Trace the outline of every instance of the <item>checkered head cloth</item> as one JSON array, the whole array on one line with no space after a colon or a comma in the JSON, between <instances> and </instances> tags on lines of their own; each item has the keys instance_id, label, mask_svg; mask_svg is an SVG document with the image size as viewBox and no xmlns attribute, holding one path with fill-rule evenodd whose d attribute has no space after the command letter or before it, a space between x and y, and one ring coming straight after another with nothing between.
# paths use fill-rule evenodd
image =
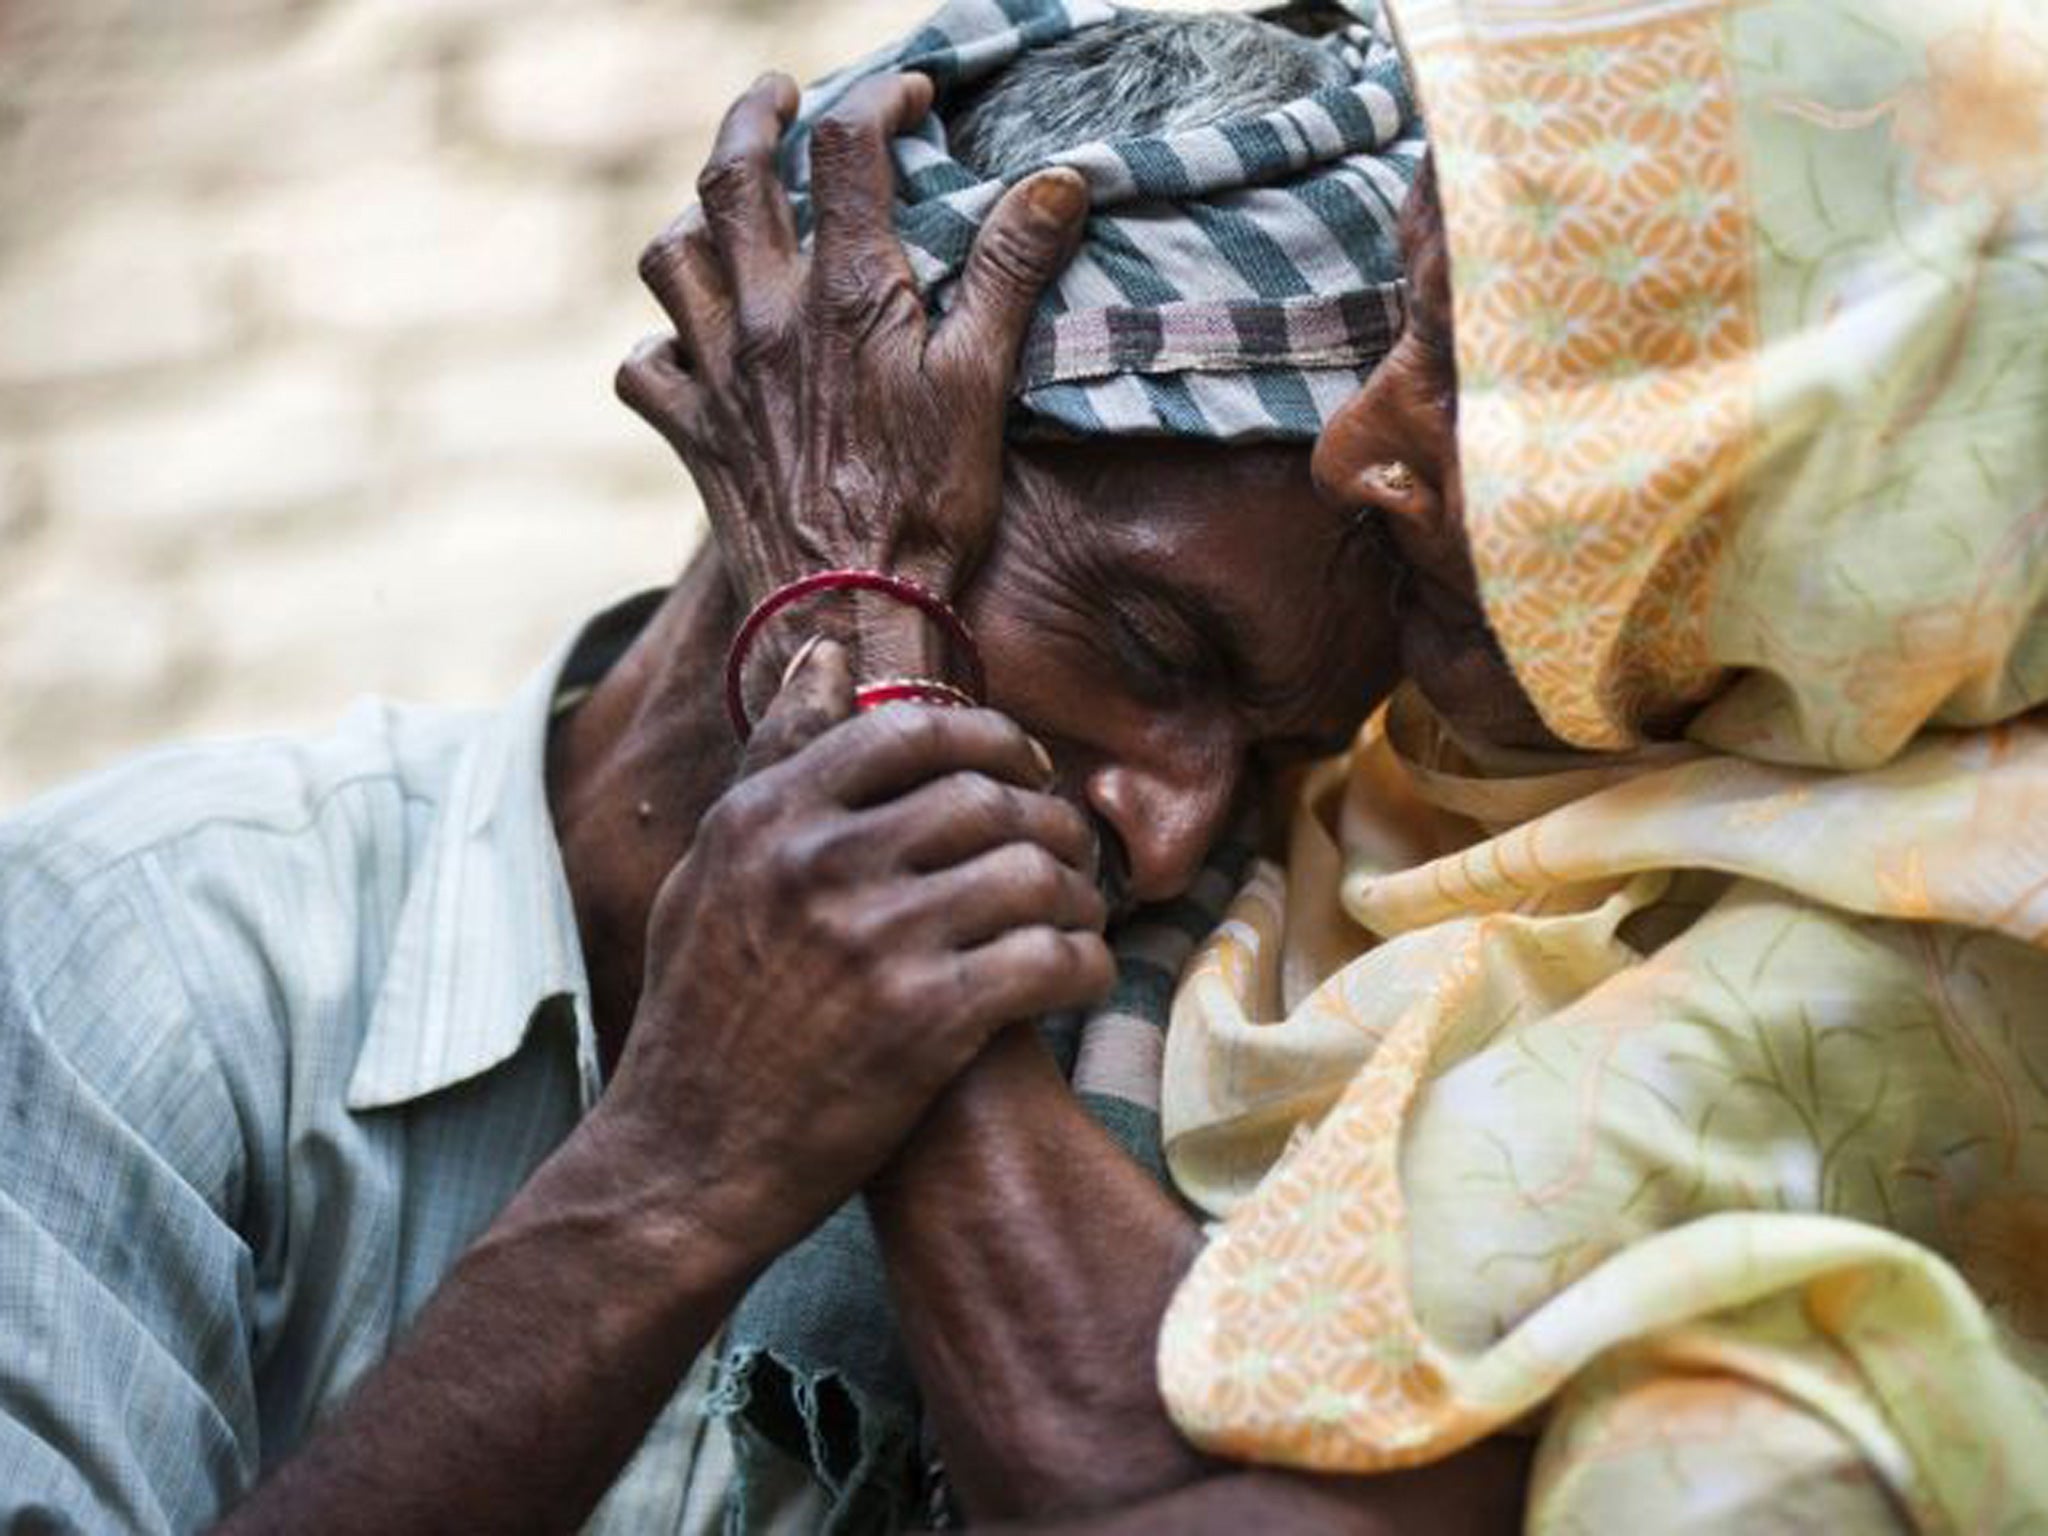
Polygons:
<instances>
[{"instance_id":1,"label":"checkered head cloth","mask_svg":"<svg viewBox=\"0 0 2048 1536\"><path fill-rule=\"evenodd\" d=\"M1389 27L1375 0L1348 0L1342 25L1315 41L1342 64L1335 83L1264 114L1174 133L1075 144L1043 162L1075 168L1090 182L1093 211L1081 250L1041 304L1015 385L1014 435L1162 435L1226 441L1312 439L1390 348L1403 314L1396 218L1424 150L1421 121ZM782 172L807 230L808 130L858 79L895 69L925 72L939 85L939 109L892 147L898 172L897 224L916 276L934 306L944 309L981 223L1006 187L978 176L950 154L942 121L950 97L999 71L1020 54L1114 19L1120 12L1103 0L953 0L914 34L808 89L784 151Z\"/></svg>"}]
</instances>

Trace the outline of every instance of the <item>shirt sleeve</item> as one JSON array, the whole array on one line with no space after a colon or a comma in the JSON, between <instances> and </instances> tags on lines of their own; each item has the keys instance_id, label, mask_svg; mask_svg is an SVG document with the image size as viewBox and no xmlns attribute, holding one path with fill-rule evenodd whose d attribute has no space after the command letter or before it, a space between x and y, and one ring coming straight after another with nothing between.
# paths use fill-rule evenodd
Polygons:
<instances>
[{"instance_id":1,"label":"shirt sleeve","mask_svg":"<svg viewBox=\"0 0 2048 1536\"><path fill-rule=\"evenodd\" d=\"M1 839L0 932L0 1438L0 1530L170 1532L203 1528L254 1481L260 1455L249 1325L254 1265L231 1220L237 1199L241 1143L233 1099L169 960L170 936L152 932L118 872L78 884Z\"/></svg>"}]
</instances>

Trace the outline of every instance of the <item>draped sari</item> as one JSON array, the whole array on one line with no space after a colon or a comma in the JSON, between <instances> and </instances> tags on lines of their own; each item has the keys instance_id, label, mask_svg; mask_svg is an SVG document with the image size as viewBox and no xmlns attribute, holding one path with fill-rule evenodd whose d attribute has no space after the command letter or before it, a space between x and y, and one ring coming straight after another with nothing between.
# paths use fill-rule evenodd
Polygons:
<instances>
[{"instance_id":1,"label":"draped sari","mask_svg":"<svg viewBox=\"0 0 2048 1536\"><path fill-rule=\"evenodd\" d=\"M1420 1464L1502 1430L1540 1434L1531 1529L2048 1529L2048 718L2048 18L2025 0L1406 0L1395 7L1438 159L1452 267L1467 526L1487 616L1523 688L1572 753L1504 752L1457 738L1407 689L1297 797L1285 867L1262 866L1181 981L1169 1035L1163 1113L1169 1167L1217 1224L1165 1320L1159 1366L1169 1411L1199 1444L1244 1459L1351 1472Z\"/></svg>"}]
</instances>

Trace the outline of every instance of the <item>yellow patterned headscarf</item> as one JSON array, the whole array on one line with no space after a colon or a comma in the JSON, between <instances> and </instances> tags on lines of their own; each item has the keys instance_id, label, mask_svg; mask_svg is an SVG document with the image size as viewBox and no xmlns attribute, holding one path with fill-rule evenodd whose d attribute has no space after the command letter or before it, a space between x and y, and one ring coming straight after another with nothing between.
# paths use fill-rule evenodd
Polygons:
<instances>
[{"instance_id":1,"label":"yellow patterned headscarf","mask_svg":"<svg viewBox=\"0 0 2048 1536\"><path fill-rule=\"evenodd\" d=\"M1631 746L1643 725L1714 698L1689 733L1714 748L1784 761L1863 767L1889 758L1925 723L1970 727L2004 719L2048 697L2048 437L2039 419L2048 375L2042 304L2048 257L2048 45L2034 0L1882 0L1873 4L1426 3L1399 8L1426 101L1441 176L1455 280L1467 521L1488 615L1524 685L1557 735L1587 749Z\"/></svg>"},{"instance_id":2,"label":"yellow patterned headscarf","mask_svg":"<svg viewBox=\"0 0 2048 1536\"><path fill-rule=\"evenodd\" d=\"M1494 752L1456 741L1409 691L1301 793L1285 869L1263 868L1183 980L1169 1037L1163 1118L1175 1178L1220 1220L1162 1331L1161 1388L1184 1431L1221 1454L1355 1472L1430 1461L1493 1432L1540 1435L1531 1530L2048 1530L2048 815L2048 420L2048 11L2033 0L1405 0L1396 7L1439 159L1454 284L1467 523L1487 614L1525 690L1578 757Z\"/></svg>"}]
</instances>

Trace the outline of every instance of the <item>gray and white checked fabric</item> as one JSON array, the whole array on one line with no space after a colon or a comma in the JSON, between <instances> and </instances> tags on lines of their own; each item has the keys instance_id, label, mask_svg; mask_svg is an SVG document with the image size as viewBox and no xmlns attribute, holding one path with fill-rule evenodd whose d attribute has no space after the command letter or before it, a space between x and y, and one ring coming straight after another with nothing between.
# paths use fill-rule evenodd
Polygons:
<instances>
[{"instance_id":1,"label":"gray and white checked fabric","mask_svg":"<svg viewBox=\"0 0 2048 1536\"><path fill-rule=\"evenodd\" d=\"M599 619L498 714L462 714L365 704L325 738L160 751L32 806L0 825L0 1529L90 1533L198 1531L295 1447L356 1378L378 1363L460 1255L595 1100L599 1070L573 911L544 796L544 741L556 685L599 668L646 615L646 600ZM722 1429L706 1412L708 1350L592 1522L595 1532L720 1529L734 1463ZM821 1509L801 1466L786 1480L753 1478L760 1530L813 1531Z\"/></svg>"},{"instance_id":2,"label":"gray and white checked fabric","mask_svg":"<svg viewBox=\"0 0 2048 1536\"><path fill-rule=\"evenodd\" d=\"M1263 116L1183 133L1075 145L1046 163L1076 168L1089 180L1094 209L1081 250L1042 303L1016 384L1017 430L1025 434L1160 435L1219 440L1311 440L1390 348L1404 314L1396 219L1424 151L1422 124L1389 27L1375 0L1352 0L1346 8L1360 20L1321 41L1343 61L1352 83L1324 89ZM784 151L782 172L807 226L808 130L858 80L888 70L917 70L932 76L942 92L986 76L1023 51L1108 20L1117 12L1103 0L953 0L914 34L808 89ZM892 146L899 175L897 223L919 283L942 309L980 226L1005 188L977 178L949 154L938 113Z\"/></svg>"}]
</instances>

